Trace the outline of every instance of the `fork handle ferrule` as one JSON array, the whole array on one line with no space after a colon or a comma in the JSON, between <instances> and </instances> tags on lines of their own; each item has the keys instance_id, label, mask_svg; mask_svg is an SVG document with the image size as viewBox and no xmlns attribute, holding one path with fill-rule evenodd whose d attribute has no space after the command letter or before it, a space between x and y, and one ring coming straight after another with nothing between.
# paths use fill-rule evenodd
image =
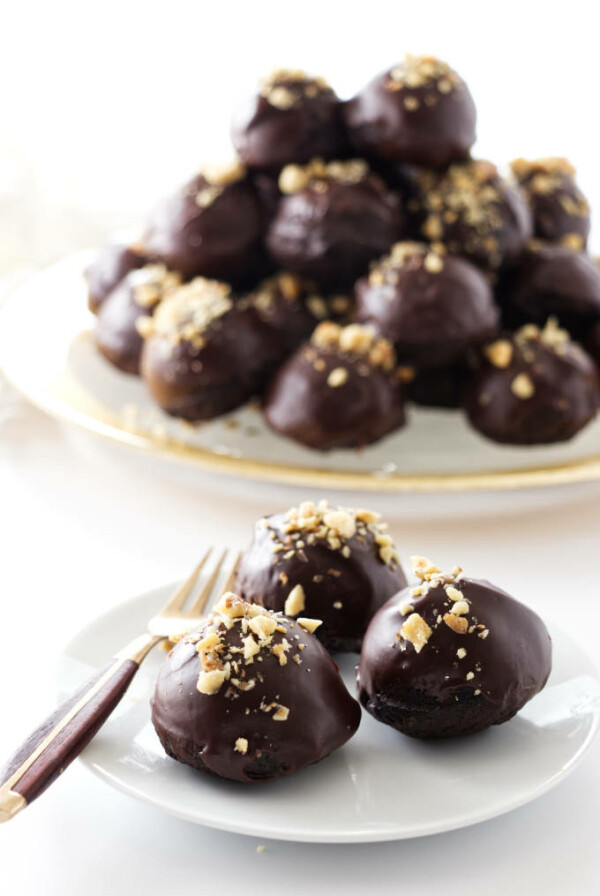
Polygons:
<instances>
[{"instance_id":1,"label":"fork handle ferrule","mask_svg":"<svg viewBox=\"0 0 600 896\"><path fill-rule=\"evenodd\" d=\"M125 693L142 660L151 648L162 639L156 636L144 635L134 641L87 681L83 686L59 706L26 740L0 772L0 822L9 820L41 794L81 752L110 715Z\"/></svg>"}]
</instances>

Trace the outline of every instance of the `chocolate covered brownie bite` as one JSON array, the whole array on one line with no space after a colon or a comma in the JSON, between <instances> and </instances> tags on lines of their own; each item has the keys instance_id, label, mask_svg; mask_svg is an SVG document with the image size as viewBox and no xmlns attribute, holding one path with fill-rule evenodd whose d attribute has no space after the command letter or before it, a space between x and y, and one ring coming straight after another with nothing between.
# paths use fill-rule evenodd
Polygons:
<instances>
[{"instance_id":1,"label":"chocolate covered brownie bite","mask_svg":"<svg viewBox=\"0 0 600 896\"><path fill-rule=\"evenodd\" d=\"M278 370L268 387L263 404L266 421L277 432L306 446L321 450L360 447L376 441L404 424L403 368L397 366L394 348L389 341L376 336L372 329L354 323L345 327L326 320L317 327L310 340L299 348Z\"/></svg>"},{"instance_id":2,"label":"chocolate covered brownie bite","mask_svg":"<svg viewBox=\"0 0 600 896\"><path fill-rule=\"evenodd\" d=\"M159 305L154 315L137 322L144 339L141 364L141 371L148 388L159 405L169 414L194 422L213 418L236 408L262 389L267 378L281 354L281 344L274 332L261 318L248 300L237 297L228 284L198 278L172 291Z\"/></svg>"},{"instance_id":3,"label":"chocolate covered brownie bite","mask_svg":"<svg viewBox=\"0 0 600 896\"><path fill-rule=\"evenodd\" d=\"M289 163L304 164L316 157L327 159L343 157L347 151L347 142L341 119L339 100L330 85L321 77L314 77L297 70L280 69L273 72L262 81L259 92L238 110L232 125L232 140L239 157L248 168L275 173Z\"/></svg>"},{"instance_id":4,"label":"chocolate covered brownie bite","mask_svg":"<svg viewBox=\"0 0 600 896\"><path fill-rule=\"evenodd\" d=\"M600 267L588 254L562 245L552 245L536 240L529 243L518 264L502 282L499 293L507 323L513 327L529 322L543 325L551 315L576 338L583 339L588 329L596 320L600 320Z\"/></svg>"},{"instance_id":5,"label":"chocolate covered brownie bite","mask_svg":"<svg viewBox=\"0 0 600 896\"><path fill-rule=\"evenodd\" d=\"M265 517L256 522L252 543L242 556L237 574L236 588L245 599L290 616L317 615L322 622L316 634L328 649L334 651L358 651L368 622L382 604L405 585L406 581L395 546L380 515L369 510L330 506L328 501L306 502L285 512Z\"/></svg>"},{"instance_id":6,"label":"chocolate covered brownie bite","mask_svg":"<svg viewBox=\"0 0 600 896\"><path fill-rule=\"evenodd\" d=\"M173 289L182 283L179 275L168 270L163 264L153 263L134 270L127 274L102 303L97 312L97 320L94 332L95 343L103 355L116 367L127 373L138 374L143 343L142 336L138 328L138 320L152 316L159 302Z\"/></svg>"},{"instance_id":7,"label":"chocolate covered brownie bite","mask_svg":"<svg viewBox=\"0 0 600 896\"><path fill-rule=\"evenodd\" d=\"M596 416L599 407L600 389L597 369L588 354L577 344L571 341L568 333L558 327L554 319L550 319L542 330L534 324L526 325L512 335L508 334L485 347L481 365L466 389L465 408L470 423L479 433L496 442L518 445L547 444L569 440Z\"/></svg>"},{"instance_id":8,"label":"chocolate covered brownie bite","mask_svg":"<svg viewBox=\"0 0 600 896\"><path fill-rule=\"evenodd\" d=\"M398 199L390 193L381 179L370 171L367 163L359 159L326 163L318 158L306 166L288 165L280 173L279 184L283 197L267 232L267 249L280 267L313 280L325 289L340 290L352 286L357 277L364 273L372 259L386 252L401 235L402 221Z\"/></svg>"},{"instance_id":9,"label":"chocolate covered brownie bite","mask_svg":"<svg viewBox=\"0 0 600 896\"><path fill-rule=\"evenodd\" d=\"M344 105L344 116L349 135L356 148L366 155L396 162L408 163L435 169L443 169L453 162L467 157L475 139L476 110L471 94L461 77L444 62L434 57L407 54L403 62L376 77L355 97Z\"/></svg>"},{"instance_id":10,"label":"chocolate covered brownie bite","mask_svg":"<svg viewBox=\"0 0 600 896\"><path fill-rule=\"evenodd\" d=\"M229 165L204 167L196 176L173 195L159 202L149 216L143 239L145 250L187 280L197 276L230 282L237 286L254 285L259 276L266 272L267 266L262 244L264 215L257 193L247 176L244 166L238 160Z\"/></svg>"},{"instance_id":11,"label":"chocolate covered brownie bite","mask_svg":"<svg viewBox=\"0 0 600 896\"><path fill-rule=\"evenodd\" d=\"M522 158L517 159L511 163L511 169L515 178L525 195L532 211L534 230L534 235L539 239L553 243L560 243L574 249L583 250L586 246L590 230L590 210L588 202L575 181L576 170L566 158L551 157L528 161Z\"/></svg>"},{"instance_id":12,"label":"chocolate covered brownie bite","mask_svg":"<svg viewBox=\"0 0 600 896\"><path fill-rule=\"evenodd\" d=\"M473 160L463 163L454 163L444 172L420 171L418 176L423 204L421 234L427 241L442 242L450 254L464 257L485 270L493 272L516 261L532 233L531 213L519 189L501 178L495 165L485 160Z\"/></svg>"},{"instance_id":13,"label":"chocolate covered brownie bite","mask_svg":"<svg viewBox=\"0 0 600 896\"><path fill-rule=\"evenodd\" d=\"M111 244L101 248L92 262L87 267L84 272L88 293L88 307L96 315L104 301L129 272L142 267L148 263L149 259L144 251L140 247L121 244Z\"/></svg>"},{"instance_id":14,"label":"chocolate covered brownie bite","mask_svg":"<svg viewBox=\"0 0 600 896\"><path fill-rule=\"evenodd\" d=\"M393 596L374 617L366 633L357 672L357 683L360 703L378 720L409 736L417 738L439 738L471 734L508 721L545 686L551 670L552 652L550 637L542 620L530 609L490 582L464 577L459 566L447 575L423 556L412 559L419 583Z\"/></svg>"},{"instance_id":15,"label":"chocolate covered brownie bite","mask_svg":"<svg viewBox=\"0 0 600 896\"><path fill-rule=\"evenodd\" d=\"M476 267L463 259L447 255L443 246L429 246L423 243L401 242L394 245L390 253L372 266L369 275L356 284L356 319L361 323L373 325L377 331L394 343L401 362L420 368L440 367L458 362L470 348L477 347L494 335L499 325L499 314L489 282Z\"/></svg>"},{"instance_id":16,"label":"chocolate covered brownie bite","mask_svg":"<svg viewBox=\"0 0 600 896\"><path fill-rule=\"evenodd\" d=\"M251 783L286 776L327 756L350 739L360 725L360 706L349 694L331 657L314 635L320 621L301 617L293 619L247 602L232 593L224 594L202 625L181 638L161 667L152 701L152 722L168 756L207 773L238 782Z\"/></svg>"}]
</instances>

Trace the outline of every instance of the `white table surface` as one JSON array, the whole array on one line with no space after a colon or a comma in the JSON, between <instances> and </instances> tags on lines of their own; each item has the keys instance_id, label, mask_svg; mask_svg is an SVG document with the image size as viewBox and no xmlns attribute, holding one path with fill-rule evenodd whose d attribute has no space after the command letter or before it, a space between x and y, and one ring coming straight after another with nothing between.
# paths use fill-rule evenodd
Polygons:
<instances>
[{"instance_id":1,"label":"white table surface","mask_svg":"<svg viewBox=\"0 0 600 896\"><path fill-rule=\"evenodd\" d=\"M563 785L529 806L476 827L419 840L370 845L334 846L263 841L224 833L182 822L115 792L75 763L58 783L24 813L0 828L1 892L29 896L175 893L179 896L216 891L250 893L394 893L490 896L494 894L596 894L600 891L600 739ZM3 645L0 655L0 758L6 756L53 705L53 673L62 645L94 616L125 598L186 574L204 542L219 541L242 546L248 540L254 518L298 499L299 493L258 485L244 487L139 457L129 449L114 447L54 422L2 387L0 394L0 489L4 536L0 577ZM589 654L597 657L600 599L597 569L600 490L594 486L549 495L525 497L514 512L488 495L467 501L458 496L441 504L429 498L356 499L377 508L383 505L402 554L426 553L445 565L459 562L473 574L486 576L556 620L576 637Z\"/></svg>"}]
</instances>

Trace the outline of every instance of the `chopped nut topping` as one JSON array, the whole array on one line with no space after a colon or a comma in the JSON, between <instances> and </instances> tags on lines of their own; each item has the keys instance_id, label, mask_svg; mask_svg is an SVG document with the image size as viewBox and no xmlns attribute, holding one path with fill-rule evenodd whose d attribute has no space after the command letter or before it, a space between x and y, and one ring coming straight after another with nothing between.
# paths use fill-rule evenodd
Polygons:
<instances>
[{"instance_id":1,"label":"chopped nut topping","mask_svg":"<svg viewBox=\"0 0 600 896\"><path fill-rule=\"evenodd\" d=\"M246 754L248 749L248 739L240 737L236 739L235 743L234 750L242 754Z\"/></svg>"},{"instance_id":2,"label":"chopped nut topping","mask_svg":"<svg viewBox=\"0 0 600 896\"><path fill-rule=\"evenodd\" d=\"M327 378L327 385L332 388L336 388L341 386L348 380L348 369L341 367L335 367L329 374Z\"/></svg>"},{"instance_id":3,"label":"chopped nut topping","mask_svg":"<svg viewBox=\"0 0 600 896\"><path fill-rule=\"evenodd\" d=\"M298 624L307 631L313 634L319 626L322 625L322 621L314 619L302 617L299 617L297 620Z\"/></svg>"},{"instance_id":4,"label":"chopped nut topping","mask_svg":"<svg viewBox=\"0 0 600 896\"><path fill-rule=\"evenodd\" d=\"M520 373L512 380L510 388L513 394L520 399L527 400L531 398L535 393L535 385L527 373Z\"/></svg>"},{"instance_id":5,"label":"chopped nut topping","mask_svg":"<svg viewBox=\"0 0 600 896\"><path fill-rule=\"evenodd\" d=\"M386 79L386 86L388 90L413 89L433 86L443 95L461 87L463 83L459 76L444 62L435 57L406 54L403 62L391 70Z\"/></svg>"},{"instance_id":6,"label":"chopped nut topping","mask_svg":"<svg viewBox=\"0 0 600 896\"><path fill-rule=\"evenodd\" d=\"M346 161L336 161L325 163L321 158L315 158L309 163L303 166L295 164L286 165L281 171L278 183L280 191L285 194L290 194L300 192L310 187L320 192L327 190L330 183L335 182L347 185L356 184L365 179L369 172L369 165L363 159L354 159Z\"/></svg>"},{"instance_id":7,"label":"chopped nut topping","mask_svg":"<svg viewBox=\"0 0 600 896\"><path fill-rule=\"evenodd\" d=\"M312 344L325 350L336 349L341 352L366 358L372 367L379 367L388 372L392 371L396 363L396 358L394 349L390 341L376 336L373 330L369 327L358 324L350 324L345 327L327 321L318 325L313 334L311 340Z\"/></svg>"},{"instance_id":8,"label":"chopped nut topping","mask_svg":"<svg viewBox=\"0 0 600 896\"><path fill-rule=\"evenodd\" d=\"M461 601L464 597L462 592L458 589L452 585L448 585L445 590L449 598L454 601Z\"/></svg>"},{"instance_id":9,"label":"chopped nut topping","mask_svg":"<svg viewBox=\"0 0 600 896\"><path fill-rule=\"evenodd\" d=\"M176 344L182 341L190 342L197 350L204 346L206 333L211 324L231 310L233 304L230 295L231 288L226 284L199 277L188 283L172 289L159 304L154 317L141 319L149 322L144 325L144 336L154 335L166 338Z\"/></svg>"},{"instance_id":10,"label":"chopped nut topping","mask_svg":"<svg viewBox=\"0 0 600 896\"><path fill-rule=\"evenodd\" d=\"M466 649L461 647L457 649L456 654L459 659L463 659L467 654L467 653Z\"/></svg>"},{"instance_id":11,"label":"chopped nut topping","mask_svg":"<svg viewBox=\"0 0 600 896\"><path fill-rule=\"evenodd\" d=\"M223 187L236 182L244 178L246 174L246 169L239 159L235 159L227 164L212 164L204 165L200 172L202 176L208 184L218 187Z\"/></svg>"},{"instance_id":12,"label":"chopped nut topping","mask_svg":"<svg viewBox=\"0 0 600 896\"><path fill-rule=\"evenodd\" d=\"M209 671L201 671L198 678L197 686L198 692L208 695L212 695L218 692L225 679L226 675L225 671L216 669Z\"/></svg>"},{"instance_id":13,"label":"chopped nut topping","mask_svg":"<svg viewBox=\"0 0 600 896\"><path fill-rule=\"evenodd\" d=\"M284 609L285 615L290 616L296 616L305 609L305 593L302 585L297 584L290 592L285 602Z\"/></svg>"},{"instance_id":14,"label":"chopped nut topping","mask_svg":"<svg viewBox=\"0 0 600 896\"><path fill-rule=\"evenodd\" d=\"M492 365L498 368L503 369L509 367L512 360L514 351L513 346L508 340L500 339L489 345L484 349L484 353Z\"/></svg>"},{"instance_id":15,"label":"chopped nut topping","mask_svg":"<svg viewBox=\"0 0 600 896\"><path fill-rule=\"evenodd\" d=\"M471 671L466 674L466 680L471 680L475 678L474 673Z\"/></svg>"},{"instance_id":16,"label":"chopped nut topping","mask_svg":"<svg viewBox=\"0 0 600 896\"><path fill-rule=\"evenodd\" d=\"M455 615L462 616L469 614L469 605L467 601L460 599L455 601L451 608L450 613Z\"/></svg>"},{"instance_id":17,"label":"chopped nut topping","mask_svg":"<svg viewBox=\"0 0 600 896\"><path fill-rule=\"evenodd\" d=\"M311 98L325 92L332 93L331 89L327 82L321 77L312 77L300 70L277 69L262 79L260 93L273 107L283 110L287 110L295 106L305 97Z\"/></svg>"},{"instance_id":18,"label":"chopped nut topping","mask_svg":"<svg viewBox=\"0 0 600 896\"><path fill-rule=\"evenodd\" d=\"M414 611L414 606L409 601L399 604L399 611L403 616L407 616Z\"/></svg>"},{"instance_id":19,"label":"chopped nut topping","mask_svg":"<svg viewBox=\"0 0 600 896\"><path fill-rule=\"evenodd\" d=\"M459 634L466 634L468 629L468 624L467 619L463 616L458 616L451 613L445 613L443 617L444 623L456 633Z\"/></svg>"},{"instance_id":20,"label":"chopped nut topping","mask_svg":"<svg viewBox=\"0 0 600 896\"><path fill-rule=\"evenodd\" d=\"M179 274L168 270L164 264L149 264L130 273L127 278L132 287L134 300L138 306L151 309L170 291L181 284L181 278Z\"/></svg>"},{"instance_id":21,"label":"chopped nut topping","mask_svg":"<svg viewBox=\"0 0 600 896\"><path fill-rule=\"evenodd\" d=\"M276 721L286 721L289 716L289 708L281 705L278 706L272 717Z\"/></svg>"},{"instance_id":22,"label":"chopped nut topping","mask_svg":"<svg viewBox=\"0 0 600 896\"><path fill-rule=\"evenodd\" d=\"M419 653L432 634L432 630L425 620L417 613L412 613L402 626L400 631L403 638L412 643L416 652Z\"/></svg>"}]
</instances>

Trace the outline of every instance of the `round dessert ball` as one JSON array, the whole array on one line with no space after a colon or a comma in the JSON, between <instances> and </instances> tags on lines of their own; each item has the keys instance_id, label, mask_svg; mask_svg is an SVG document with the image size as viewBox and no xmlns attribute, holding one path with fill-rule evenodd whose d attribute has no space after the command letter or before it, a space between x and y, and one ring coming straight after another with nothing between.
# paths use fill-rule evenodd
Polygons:
<instances>
[{"instance_id":1,"label":"round dessert ball","mask_svg":"<svg viewBox=\"0 0 600 896\"><path fill-rule=\"evenodd\" d=\"M600 318L600 268L586 253L573 250L565 246L544 244L538 241L531 241L518 264L501 285L500 297L504 308L507 323L513 327L528 322L532 322L543 325L550 315L557 317L561 325L577 338L583 338L590 325Z\"/></svg>"},{"instance_id":2,"label":"round dessert ball","mask_svg":"<svg viewBox=\"0 0 600 896\"><path fill-rule=\"evenodd\" d=\"M263 212L260 201L241 164L237 162L229 166L205 168L174 195L165 199L157 205L149 217L144 237L144 245L147 252L171 269L179 272L185 280L198 276L223 280L239 285L253 284L265 269L265 259L262 246L263 226Z\"/></svg>"},{"instance_id":3,"label":"round dessert ball","mask_svg":"<svg viewBox=\"0 0 600 896\"><path fill-rule=\"evenodd\" d=\"M208 420L236 408L262 389L266 378L281 354L281 347L272 330L262 320L248 301L235 298L229 285L198 278L172 291L159 305L154 315L138 322L138 328L144 338L141 363L141 372L153 397L167 413L191 421Z\"/></svg>"},{"instance_id":4,"label":"round dessert ball","mask_svg":"<svg viewBox=\"0 0 600 896\"><path fill-rule=\"evenodd\" d=\"M326 500L317 504L307 501L288 511L263 518L256 523L253 542L242 556L237 574L236 588L246 600L293 617L316 614L322 623L316 633L327 649L333 651L359 651L366 627L374 614L390 596L405 586L406 582L394 544L378 514L365 510L331 507Z\"/></svg>"},{"instance_id":5,"label":"round dessert ball","mask_svg":"<svg viewBox=\"0 0 600 896\"><path fill-rule=\"evenodd\" d=\"M462 408L466 386L473 373L467 359L461 359L453 364L441 367L435 367L415 369L412 378L407 375L406 392L408 400L419 406L450 410Z\"/></svg>"},{"instance_id":6,"label":"round dessert ball","mask_svg":"<svg viewBox=\"0 0 600 896\"><path fill-rule=\"evenodd\" d=\"M324 758L347 742L358 728L361 714L359 705L348 693L332 658L313 634L320 622L306 618L291 619L225 593L207 619L178 642L161 667L152 701L152 722L168 756L204 772L235 781L250 783L286 776Z\"/></svg>"},{"instance_id":7,"label":"round dessert ball","mask_svg":"<svg viewBox=\"0 0 600 896\"><path fill-rule=\"evenodd\" d=\"M501 178L494 164L481 160L473 160L462 164L454 164L443 173L422 171L418 174L423 204L423 219L420 232L426 240L443 243L451 255L463 256L486 271L496 271L501 267L515 262L532 234L532 224L530 212L520 191Z\"/></svg>"},{"instance_id":8,"label":"round dessert ball","mask_svg":"<svg viewBox=\"0 0 600 896\"><path fill-rule=\"evenodd\" d=\"M310 76L303 72L283 69L274 72L262 81L260 92L249 100L236 114L232 127L232 140L239 157L249 169L277 170L290 163L304 164L317 155L327 159L343 157L347 151L347 141L341 120L340 103L335 93L323 78Z\"/></svg>"},{"instance_id":9,"label":"round dessert ball","mask_svg":"<svg viewBox=\"0 0 600 896\"><path fill-rule=\"evenodd\" d=\"M137 325L139 319L151 317L157 305L168 292L182 283L179 275L168 271L163 264L148 264L143 267L128 273L100 306L94 333L95 342L102 354L115 366L125 372L138 375L143 341Z\"/></svg>"},{"instance_id":10,"label":"round dessert ball","mask_svg":"<svg viewBox=\"0 0 600 896\"><path fill-rule=\"evenodd\" d=\"M581 250L585 249L590 230L590 209L587 200L575 182L575 169L565 158L548 158L531 161L520 158L511 163L511 169L526 197L532 212L535 236L542 240L554 243L561 243L573 249Z\"/></svg>"},{"instance_id":11,"label":"round dessert ball","mask_svg":"<svg viewBox=\"0 0 600 896\"><path fill-rule=\"evenodd\" d=\"M84 274L88 288L88 306L93 313L97 314L103 302L128 273L147 264L149 260L146 254L138 248L120 244L106 245L99 251L94 260L85 270Z\"/></svg>"},{"instance_id":12,"label":"round dessert ball","mask_svg":"<svg viewBox=\"0 0 600 896\"><path fill-rule=\"evenodd\" d=\"M269 385L264 400L264 414L269 425L277 432L303 445L321 450L361 447L376 441L404 424L404 398L401 377L402 371L397 367L393 346L389 341L376 337L371 329L355 324L344 327L326 320L317 327L309 342L300 347L280 368Z\"/></svg>"},{"instance_id":13,"label":"round dessert ball","mask_svg":"<svg viewBox=\"0 0 600 896\"><path fill-rule=\"evenodd\" d=\"M487 581L465 578L458 567L447 576L424 557L413 558L420 583L415 587L409 587L390 599L374 617L366 632L357 673L357 681L360 703L378 720L409 736L417 738L439 738L471 734L510 719L546 685L551 669L552 643L543 621L530 609Z\"/></svg>"},{"instance_id":14,"label":"round dessert ball","mask_svg":"<svg viewBox=\"0 0 600 896\"><path fill-rule=\"evenodd\" d=\"M356 287L356 320L370 325L394 343L400 360L421 368L439 367L457 362L469 348L480 345L493 336L498 329L499 315L490 285L483 273L464 259L447 256L442 246L438 248L421 243L401 242L394 245L390 253L372 266L368 277L360 280Z\"/></svg>"},{"instance_id":15,"label":"round dessert ball","mask_svg":"<svg viewBox=\"0 0 600 896\"><path fill-rule=\"evenodd\" d=\"M486 347L482 363L466 389L465 408L471 425L484 436L496 442L519 445L545 444L569 440L596 416L600 399L600 385L596 368L592 360L580 346L570 341L568 333L558 328L555 321L550 319L543 330L532 323Z\"/></svg>"},{"instance_id":16,"label":"round dessert ball","mask_svg":"<svg viewBox=\"0 0 600 896\"><path fill-rule=\"evenodd\" d=\"M373 79L356 97L344 105L344 117L351 140L360 153L393 161L408 163L435 169L445 168L453 162L467 157L475 139L476 110L472 97L464 81L444 61L431 57L407 55L403 62Z\"/></svg>"},{"instance_id":17,"label":"round dessert ball","mask_svg":"<svg viewBox=\"0 0 600 896\"><path fill-rule=\"evenodd\" d=\"M318 322L328 316L328 305L325 299L316 292L314 285L292 274L280 272L262 282L250 295L250 301L263 321L272 328L280 341L282 351L282 355L294 349L302 342L310 336Z\"/></svg>"},{"instance_id":18,"label":"round dessert ball","mask_svg":"<svg viewBox=\"0 0 600 896\"><path fill-rule=\"evenodd\" d=\"M280 267L314 280L325 289L343 289L353 284L357 277L364 273L372 259L386 252L400 236L402 222L397 198L389 192L380 178L370 172L366 162L358 160L325 164L318 158L305 167L290 165L281 172L279 183L283 196L267 234L267 248Z\"/></svg>"}]
</instances>

